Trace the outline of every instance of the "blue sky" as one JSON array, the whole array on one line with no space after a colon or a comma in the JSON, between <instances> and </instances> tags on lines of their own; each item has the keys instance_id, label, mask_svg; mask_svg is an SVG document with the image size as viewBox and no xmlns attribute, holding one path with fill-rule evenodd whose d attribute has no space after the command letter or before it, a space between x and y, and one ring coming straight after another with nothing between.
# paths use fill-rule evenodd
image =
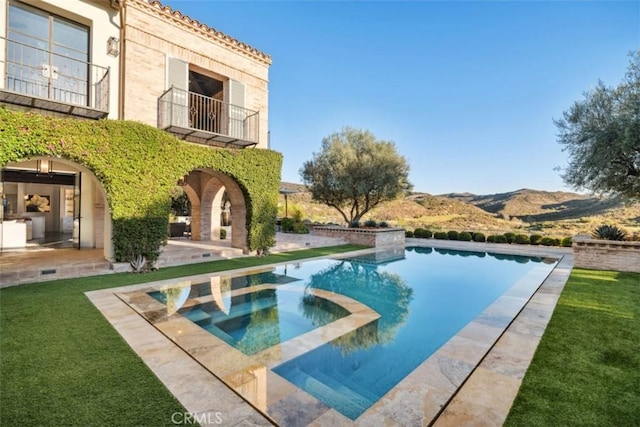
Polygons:
<instances>
[{"instance_id":1,"label":"blue sky","mask_svg":"<svg viewBox=\"0 0 640 427\"><path fill-rule=\"evenodd\" d=\"M465 191L481 194L511 191L522 188L556 191L568 190L555 167L567 165L567 157L556 140L556 119L600 79L612 87L621 82L629 62L628 52L640 48L640 2L636 1L405 1L384 2L380 1L253 1L163 0L165 4L271 55L269 109L271 148L284 154L282 180L300 183L299 168L320 149L322 138L347 126L369 130L379 139L392 140L411 165L410 179L415 190L436 194Z\"/></svg>"}]
</instances>

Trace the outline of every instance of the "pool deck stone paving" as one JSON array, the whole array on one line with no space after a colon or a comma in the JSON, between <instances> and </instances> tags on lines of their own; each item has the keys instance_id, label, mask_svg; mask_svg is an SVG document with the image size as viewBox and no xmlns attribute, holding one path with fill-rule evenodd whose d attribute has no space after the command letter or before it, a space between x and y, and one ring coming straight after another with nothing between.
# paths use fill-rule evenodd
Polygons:
<instances>
[{"instance_id":1,"label":"pool deck stone paving","mask_svg":"<svg viewBox=\"0 0 640 427\"><path fill-rule=\"evenodd\" d=\"M204 425L214 424L221 419L223 425L343 426L341 425L376 426L382 425L489 426L500 425L504 422L521 382L572 268L573 256L570 248L558 248L414 239L407 239L407 245L426 246L436 248L538 256L561 259L546 278L534 269L527 277L516 284L357 419L352 421L269 370L273 362L260 363L227 345L209 337L205 341L191 324L178 316L161 320L155 327L124 301L144 288L163 286L175 280L90 292L86 295L155 374L186 408ZM300 342L279 344L277 351L271 348L260 353L263 362L283 357L289 359L299 344L311 348L331 339L335 334L325 335L330 330L330 324L297 338ZM254 394L253 407L238 395ZM202 275L179 280L208 280L212 275ZM263 383L247 381L247 375L264 378ZM248 272L254 269L243 269L221 274ZM222 376L236 391L217 378ZM269 393L264 392L265 383L269 388ZM244 371L235 368L244 364ZM194 335L183 334L190 329Z\"/></svg>"}]
</instances>

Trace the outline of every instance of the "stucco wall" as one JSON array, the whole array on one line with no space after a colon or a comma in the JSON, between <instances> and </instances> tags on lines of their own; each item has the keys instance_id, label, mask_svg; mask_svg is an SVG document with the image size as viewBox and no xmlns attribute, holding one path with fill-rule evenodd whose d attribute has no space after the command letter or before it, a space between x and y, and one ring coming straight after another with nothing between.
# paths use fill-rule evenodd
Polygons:
<instances>
[{"instance_id":1,"label":"stucco wall","mask_svg":"<svg viewBox=\"0 0 640 427\"><path fill-rule=\"evenodd\" d=\"M143 0L130 0L127 4L125 38L125 82L124 119L139 121L152 126L157 126L158 98L167 90L166 77L167 57L177 58L195 67L225 78L242 82L245 86L245 108L260 112L259 137L258 147L267 149L268 135L268 71L270 60L250 52L242 46L233 49L209 36L186 19L177 19L178 14L147 3Z\"/></svg>"},{"instance_id":2,"label":"stucco wall","mask_svg":"<svg viewBox=\"0 0 640 427\"><path fill-rule=\"evenodd\" d=\"M120 23L118 10L111 8L108 1L93 2L73 0L21 0L21 2L89 27L90 41L89 63L109 68L109 119L118 119L118 102L119 58L107 55L107 40L111 37L120 38ZM0 0L0 35L6 37L7 7L7 0ZM0 40L0 53L4 58L5 50L5 41ZM0 60L0 71L4 77L4 63ZM4 87L5 83L4 79L0 79L0 87Z\"/></svg>"},{"instance_id":3,"label":"stucco wall","mask_svg":"<svg viewBox=\"0 0 640 427\"><path fill-rule=\"evenodd\" d=\"M632 272L640 272L640 242L613 241L607 240L599 240L576 236L573 240L574 267L593 269Z\"/></svg>"}]
</instances>

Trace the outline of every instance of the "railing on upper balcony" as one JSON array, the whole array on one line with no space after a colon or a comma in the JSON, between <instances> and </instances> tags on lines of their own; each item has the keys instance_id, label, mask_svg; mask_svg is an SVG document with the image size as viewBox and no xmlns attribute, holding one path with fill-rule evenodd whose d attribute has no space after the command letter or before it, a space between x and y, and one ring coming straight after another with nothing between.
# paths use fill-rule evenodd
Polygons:
<instances>
[{"instance_id":1,"label":"railing on upper balcony","mask_svg":"<svg viewBox=\"0 0 640 427\"><path fill-rule=\"evenodd\" d=\"M106 116L109 110L109 68L94 64L7 38L0 36L0 46L4 48L5 55L0 54L0 65L3 81L0 85L1 99L6 102L39 107L45 109L89 117L98 118ZM33 98L41 101L35 103L27 98Z\"/></svg>"},{"instance_id":2,"label":"railing on upper balcony","mask_svg":"<svg viewBox=\"0 0 640 427\"><path fill-rule=\"evenodd\" d=\"M166 130L183 138L207 144L226 146L232 145L245 147L255 145L259 142L259 112L251 110L203 95L172 87L160 96L158 103L158 122L159 128Z\"/></svg>"}]
</instances>

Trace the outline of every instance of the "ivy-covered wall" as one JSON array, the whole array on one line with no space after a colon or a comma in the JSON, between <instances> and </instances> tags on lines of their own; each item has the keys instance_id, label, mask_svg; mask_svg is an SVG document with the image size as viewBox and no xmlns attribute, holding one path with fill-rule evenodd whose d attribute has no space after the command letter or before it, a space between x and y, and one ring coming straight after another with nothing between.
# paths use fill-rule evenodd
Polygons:
<instances>
[{"instance_id":1,"label":"ivy-covered wall","mask_svg":"<svg viewBox=\"0 0 640 427\"><path fill-rule=\"evenodd\" d=\"M106 194L113 224L113 242L116 261L127 261L137 255L144 255L150 260L157 259L159 246L166 243L171 191L178 179L196 168L210 168L230 176L238 183L244 194L247 206L247 247L251 250L265 249L273 244L282 158L281 154L270 150L256 149L217 149L185 143L164 131L136 122L107 120L93 121L54 118L41 115L10 111L0 107L0 166L38 156L64 158L84 166L93 172L103 187Z\"/></svg>"}]
</instances>

